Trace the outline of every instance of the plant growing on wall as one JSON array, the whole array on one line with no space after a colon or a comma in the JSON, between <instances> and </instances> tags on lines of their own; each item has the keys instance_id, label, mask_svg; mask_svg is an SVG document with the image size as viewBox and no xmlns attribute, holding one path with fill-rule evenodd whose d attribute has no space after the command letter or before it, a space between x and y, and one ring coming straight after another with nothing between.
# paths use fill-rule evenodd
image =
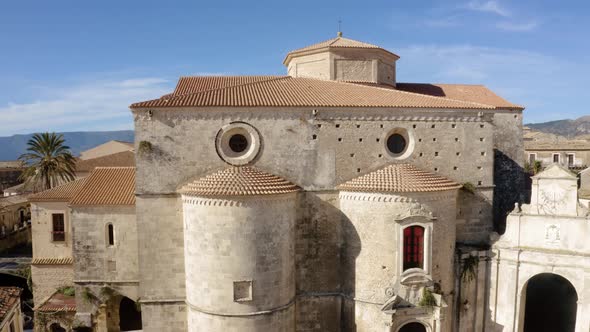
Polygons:
<instances>
[{"instance_id":1,"label":"plant growing on wall","mask_svg":"<svg viewBox=\"0 0 590 332\"><path fill-rule=\"evenodd\" d=\"M110 297L111 298L115 293L115 292L112 288L105 286L103 286L100 290L100 296L101 298L103 303L106 303Z\"/></svg>"},{"instance_id":2,"label":"plant growing on wall","mask_svg":"<svg viewBox=\"0 0 590 332\"><path fill-rule=\"evenodd\" d=\"M539 160L535 160L532 164L528 162L525 162L524 167L525 172L526 172L531 175L535 175L539 173L542 169L542 162Z\"/></svg>"},{"instance_id":3,"label":"plant growing on wall","mask_svg":"<svg viewBox=\"0 0 590 332\"><path fill-rule=\"evenodd\" d=\"M437 305L437 302L433 292L429 289L429 288L425 287L423 289L422 296L418 304L418 306L423 307L432 307Z\"/></svg>"},{"instance_id":4,"label":"plant growing on wall","mask_svg":"<svg viewBox=\"0 0 590 332\"><path fill-rule=\"evenodd\" d=\"M87 303L93 303L97 298L86 286L83 290L81 295L83 300Z\"/></svg>"},{"instance_id":5,"label":"plant growing on wall","mask_svg":"<svg viewBox=\"0 0 590 332\"><path fill-rule=\"evenodd\" d=\"M75 296L75 288L71 286L64 286L59 288L58 288L57 292L66 296Z\"/></svg>"},{"instance_id":6,"label":"plant growing on wall","mask_svg":"<svg viewBox=\"0 0 590 332\"><path fill-rule=\"evenodd\" d=\"M27 285L30 291L32 292L33 290L33 285L32 281L31 272L30 266L28 266L18 270L17 272L16 270L16 275L20 276L26 279L27 281Z\"/></svg>"},{"instance_id":7,"label":"plant growing on wall","mask_svg":"<svg viewBox=\"0 0 590 332\"><path fill-rule=\"evenodd\" d=\"M472 183L468 182L466 182L465 184L464 182L462 189L472 194L475 194L476 188Z\"/></svg>"},{"instance_id":8,"label":"plant growing on wall","mask_svg":"<svg viewBox=\"0 0 590 332\"><path fill-rule=\"evenodd\" d=\"M153 151L153 147L150 141L140 141L138 149L138 154L142 155L151 153Z\"/></svg>"},{"instance_id":9,"label":"plant growing on wall","mask_svg":"<svg viewBox=\"0 0 590 332\"><path fill-rule=\"evenodd\" d=\"M139 297L135 303L136 311L141 312L141 306L140 299Z\"/></svg>"},{"instance_id":10,"label":"plant growing on wall","mask_svg":"<svg viewBox=\"0 0 590 332\"><path fill-rule=\"evenodd\" d=\"M461 279L465 282L469 282L476 278L477 274L477 267L479 263L479 258L480 257L471 255L464 259L463 263L463 267L461 273Z\"/></svg>"}]
</instances>

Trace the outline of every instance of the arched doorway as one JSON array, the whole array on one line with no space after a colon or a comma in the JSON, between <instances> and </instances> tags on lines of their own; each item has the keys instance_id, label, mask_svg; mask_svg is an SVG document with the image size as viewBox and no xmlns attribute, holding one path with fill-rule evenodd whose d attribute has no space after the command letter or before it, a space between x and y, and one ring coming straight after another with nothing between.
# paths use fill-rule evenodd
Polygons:
<instances>
[{"instance_id":1,"label":"arched doorway","mask_svg":"<svg viewBox=\"0 0 590 332\"><path fill-rule=\"evenodd\" d=\"M120 331L131 331L142 330L142 323L141 312L137 309L139 309L135 302L127 297L123 297L120 303L119 310L119 317L120 321L119 325L120 327Z\"/></svg>"},{"instance_id":2,"label":"arched doorway","mask_svg":"<svg viewBox=\"0 0 590 332\"><path fill-rule=\"evenodd\" d=\"M422 324L417 322L413 322L405 325L398 331L401 332L427 332L425 326Z\"/></svg>"},{"instance_id":3,"label":"arched doorway","mask_svg":"<svg viewBox=\"0 0 590 332\"><path fill-rule=\"evenodd\" d=\"M50 331L53 332L66 332L66 330L58 323L54 323L50 325Z\"/></svg>"},{"instance_id":4,"label":"arched doorway","mask_svg":"<svg viewBox=\"0 0 590 332\"><path fill-rule=\"evenodd\" d=\"M575 328L577 305L578 296L574 287L568 280L558 275L550 273L544 273L535 276L530 279L525 287L523 297L525 299L524 322L524 332L574 332Z\"/></svg>"}]
</instances>

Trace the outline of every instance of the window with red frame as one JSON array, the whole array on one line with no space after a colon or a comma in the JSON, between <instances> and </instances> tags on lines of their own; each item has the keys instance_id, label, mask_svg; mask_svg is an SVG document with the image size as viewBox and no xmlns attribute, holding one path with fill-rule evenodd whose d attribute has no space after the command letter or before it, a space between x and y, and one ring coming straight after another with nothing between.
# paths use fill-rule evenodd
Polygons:
<instances>
[{"instance_id":1,"label":"window with red frame","mask_svg":"<svg viewBox=\"0 0 590 332\"><path fill-rule=\"evenodd\" d=\"M404 229L403 234L403 270L414 268L419 268L423 269L424 249L424 228L420 226L411 226Z\"/></svg>"},{"instance_id":2,"label":"window with red frame","mask_svg":"<svg viewBox=\"0 0 590 332\"><path fill-rule=\"evenodd\" d=\"M64 214L53 214L52 217L52 222L53 226L52 233L52 238L54 242L61 242L65 241L65 231L64 218Z\"/></svg>"}]
</instances>

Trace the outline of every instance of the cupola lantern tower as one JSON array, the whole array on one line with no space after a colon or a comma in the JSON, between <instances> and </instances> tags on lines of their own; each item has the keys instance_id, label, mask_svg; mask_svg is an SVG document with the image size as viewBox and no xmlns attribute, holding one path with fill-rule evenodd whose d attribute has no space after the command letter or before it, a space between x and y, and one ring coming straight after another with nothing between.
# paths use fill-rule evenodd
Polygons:
<instances>
[{"instance_id":1,"label":"cupola lantern tower","mask_svg":"<svg viewBox=\"0 0 590 332\"><path fill-rule=\"evenodd\" d=\"M388 85L396 87L396 62L400 57L378 46L342 37L342 33L338 32L337 37L306 47L289 52L283 62L288 69L288 75L295 77L306 77L327 80L345 81Z\"/></svg>"}]
</instances>

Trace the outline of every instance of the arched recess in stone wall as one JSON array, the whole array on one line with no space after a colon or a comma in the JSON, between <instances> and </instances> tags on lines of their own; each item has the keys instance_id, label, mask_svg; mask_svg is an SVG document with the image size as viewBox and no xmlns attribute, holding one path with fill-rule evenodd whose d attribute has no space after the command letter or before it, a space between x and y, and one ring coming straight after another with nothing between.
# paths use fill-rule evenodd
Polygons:
<instances>
[{"instance_id":1,"label":"arched recess in stone wall","mask_svg":"<svg viewBox=\"0 0 590 332\"><path fill-rule=\"evenodd\" d=\"M410 321L412 322L407 322L402 325L401 327L396 330L396 332L431 332L431 328L425 324L421 322L417 321Z\"/></svg>"},{"instance_id":2,"label":"arched recess in stone wall","mask_svg":"<svg viewBox=\"0 0 590 332\"><path fill-rule=\"evenodd\" d=\"M536 274L529 278L522 288L519 311L518 332L525 332L554 331L567 332L574 332L576 324L578 293L572 282L566 278L556 273L545 272Z\"/></svg>"},{"instance_id":3,"label":"arched recess in stone wall","mask_svg":"<svg viewBox=\"0 0 590 332\"><path fill-rule=\"evenodd\" d=\"M49 331L52 332L66 332L66 329L62 327L59 323L52 323L49 327Z\"/></svg>"},{"instance_id":4,"label":"arched recess in stone wall","mask_svg":"<svg viewBox=\"0 0 590 332\"><path fill-rule=\"evenodd\" d=\"M142 318L141 311L139 307L134 301L127 297L123 297L119 304L119 325L120 331L134 331L142 329Z\"/></svg>"}]
</instances>

